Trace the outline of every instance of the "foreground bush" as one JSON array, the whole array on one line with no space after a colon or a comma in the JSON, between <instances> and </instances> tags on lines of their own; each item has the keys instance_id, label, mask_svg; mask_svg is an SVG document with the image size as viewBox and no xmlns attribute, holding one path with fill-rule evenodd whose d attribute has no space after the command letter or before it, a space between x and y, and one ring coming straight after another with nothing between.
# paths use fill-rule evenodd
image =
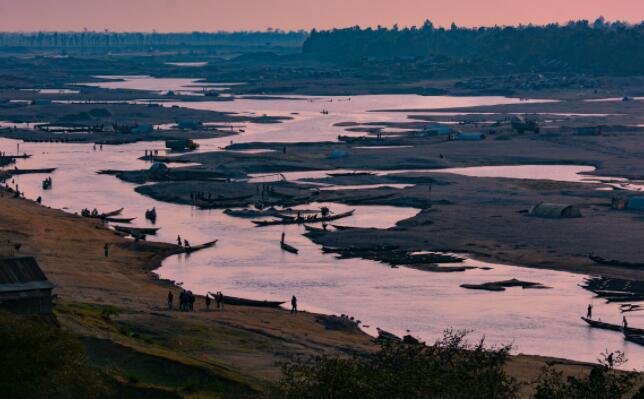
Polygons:
<instances>
[{"instance_id":1,"label":"foreground bush","mask_svg":"<svg viewBox=\"0 0 644 399\"><path fill-rule=\"evenodd\" d=\"M464 332L447 331L441 340L430 346L397 342L382 343L379 351L375 354L349 358L322 356L286 365L281 379L274 387L269 396L273 399L511 399L518 398L521 384L504 372L511 347L485 348L483 341L473 346L466 341ZM532 395L536 399L615 399L633 397L634 388L640 376L636 373L618 372L613 368L626 362L621 353L604 354L599 364L583 377L567 377L553 368L545 368Z\"/></svg>"},{"instance_id":2,"label":"foreground bush","mask_svg":"<svg viewBox=\"0 0 644 399\"><path fill-rule=\"evenodd\" d=\"M77 398L90 399L107 397L111 393L103 376L88 364L83 347L77 340L61 331L57 326L43 321L2 313L0 319L0 396L6 398L37 399L41 398L54 399L68 399Z\"/></svg>"},{"instance_id":3,"label":"foreground bush","mask_svg":"<svg viewBox=\"0 0 644 399\"><path fill-rule=\"evenodd\" d=\"M397 343L383 343L379 352L373 355L348 359L329 357L320 357L301 363L290 364L285 367L283 377L272 392L272 398L295 399L320 399L324 398L345 399L363 398L368 399L413 399L492 398L497 399L516 398L519 384L505 373L504 366L509 354L510 347L485 348L482 342L477 345L468 344L465 340L465 333L448 331L442 340L431 346Z\"/></svg>"}]
</instances>

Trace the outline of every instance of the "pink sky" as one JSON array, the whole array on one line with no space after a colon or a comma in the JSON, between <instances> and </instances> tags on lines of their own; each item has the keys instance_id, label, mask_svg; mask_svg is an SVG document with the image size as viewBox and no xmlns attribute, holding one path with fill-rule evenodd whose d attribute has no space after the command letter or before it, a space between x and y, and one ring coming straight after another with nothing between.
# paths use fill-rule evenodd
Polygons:
<instances>
[{"instance_id":1,"label":"pink sky","mask_svg":"<svg viewBox=\"0 0 644 399\"><path fill-rule=\"evenodd\" d=\"M644 0L322 0L318 1L306 0L0 0L0 31L10 31L106 29L117 31L177 31L262 30L269 27L286 29L343 27L355 25L367 26L384 25L420 25L426 17L438 25L447 26L453 21L460 25L471 26L563 22L573 19L594 19L602 15L608 20L625 20L631 22L639 22L644 19Z\"/></svg>"}]
</instances>

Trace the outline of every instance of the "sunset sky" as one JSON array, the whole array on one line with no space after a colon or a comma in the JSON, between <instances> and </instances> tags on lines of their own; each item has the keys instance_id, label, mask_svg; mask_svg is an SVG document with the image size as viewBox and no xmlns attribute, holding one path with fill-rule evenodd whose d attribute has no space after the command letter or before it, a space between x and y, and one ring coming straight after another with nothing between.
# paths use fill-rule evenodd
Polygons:
<instances>
[{"instance_id":1,"label":"sunset sky","mask_svg":"<svg viewBox=\"0 0 644 399\"><path fill-rule=\"evenodd\" d=\"M117 31L206 31L229 30L263 30L267 28L298 29L341 27L356 25L366 26L385 25L421 25L424 19L431 19L436 25L449 26L453 21L462 26L479 26L557 22L563 22L573 19L594 19L601 15L608 20L625 20L631 22L639 22L644 19L644 0L321 0L317 1L307 0L0 0L0 31L10 31L106 29Z\"/></svg>"}]
</instances>

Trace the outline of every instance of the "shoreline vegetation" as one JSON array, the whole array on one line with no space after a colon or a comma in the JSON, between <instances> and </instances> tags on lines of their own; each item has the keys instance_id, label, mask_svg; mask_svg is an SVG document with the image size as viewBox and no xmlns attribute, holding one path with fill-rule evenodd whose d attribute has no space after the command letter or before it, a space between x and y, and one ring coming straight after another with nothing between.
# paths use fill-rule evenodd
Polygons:
<instances>
[{"instance_id":1,"label":"shoreline vegetation","mask_svg":"<svg viewBox=\"0 0 644 399\"><path fill-rule=\"evenodd\" d=\"M350 326L340 327L326 316L300 312L293 316L288 310L227 305L224 310L203 311L203 297L197 297L197 312L168 311L164 303L167 291L172 290L177 298L180 288L167 281L159 280L153 271L165 257L179 252L175 245L127 240L115 232L107 229L97 220L84 218L42 206L30 200L16 198L3 189L0 198L0 242L21 243L20 255L35 255L49 279L56 284L57 303L54 314L63 331L82 344L88 363L117 383L120 392L153 395L162 391L170 397L255 397L281 376L280 364L323 354L343 357L362 356L379 350L373 338ZM543 366L550 364L569 375L582 376L592 369L592 365L573 361L535 356L518 355L510 357L504 368L509 375L524 383L535 382ZM104 257L102 251L104 242L111 248L109 257ZM521 392L530 392L535 387L528 383Z\"/></svg>"}]
</instances>

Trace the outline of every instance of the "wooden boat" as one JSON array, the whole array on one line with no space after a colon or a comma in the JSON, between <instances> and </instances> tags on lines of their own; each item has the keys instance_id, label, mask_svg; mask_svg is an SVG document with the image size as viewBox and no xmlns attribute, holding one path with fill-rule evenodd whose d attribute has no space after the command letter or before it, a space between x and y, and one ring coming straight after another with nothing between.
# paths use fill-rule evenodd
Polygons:
<instances>
[{"instance_id":1,"label":"wooden boat","mask_svg":"<svg viewBox=\"0 0 644 399\"><path fill-rule=\"evenodd\" d=\"M284 242L281 242L280 245L282 250L283 250L290 253L297 254L299 253L299 250L296 248Z\"/></svg>"},{"instance_id":2,"label":"wooden boat","mask_svg":"<svg viewBox=\"0 0 644 399\"><path fill-rule=\"evenodd\" d=\"M215 246L218 241L219 240L215 240L200 245L188 247L183 249L183 253L192 253L197 251Z\"/></svg>"},{"instance_id":3,"label":"wooden boat","mask_svg":"<svg viewBox=\"0 0 644 399\"><path fill-rule=\"evenodd\" d=\"M283 231L281 238L280 245L282 250L295 254L298 254L299 250L296 248L290 245L285 242L285 234Z\"/></svg>"},{"instance_id":4,"label":"wooden boat","mask_svg":"<svg viewBox=\"0 0 644 399\"><path fill-rule=\"evenodd\" d=\"M603 322L596 320L589 319L585 317L581 317L582 321L583 320L592 327L595 328L610 330L615 331L624 331L625 334L635 334L644 335L644 329L629 327L625 329L620 325Z\"/></svg>"},{"instance_id":5,"label":"wooden boat","mask_svg":"<svg viewBox=\"0 0 644 399\"><path fill-rule=\"evenodd\" d=\"M644 263L629 262L617 260L606 259L600 256L593 255L589 255L589 258L594 262L598 264L610 266L628 267L635 268L644 268Z\"/></svg>"},{"instance_id":6,"label":"wooden boat","mask_svg":"<svg viewBox=\"0 0 644 399\"><path fill-rule=\"evenodd\" d=\"M136 235L155 235L160 228L142 228L122 226L114 226L115 230L121 232L135 236Z\"/></svg>"},{"instance_id":7,"label":"wooden boat","mask_svg":"<svg viewBox=\"0 0 644 399\"><path fill-rule=\"evenodd\" d=\"M125 208L121 208L110 212L100 214L99 216L102 218L105 218L120 215L124 209Z\"/></svg>"},{"instance_id":8,"label":"wooden boat","mask_svg":"<svg viewBox=\"0 0 644 399\"><path fill-rule=\"evenodd\" d=\"M228 296L223 296L223 300L224 304L239 306L264 307L268 307L275 308L279 307L287 301L277 301L257 300ZM211 296L216 296L212 293L210 293Z\"/></svg>"},{"instance_id":9,"label":"wooden boat","mask_svg":"<svg viewBox=\"0 0 644 399\"><path fill-rule=\"evenodd\" d=\"M306 231L313 232L325 232L326 230L322 228L319 228L311 226L305 224L304 227Z\"/></svg>"},{"instance_id":10,"label":"wooden boat","mask_svg":"<svg viewBox=\"0 0 644 399\"><path fill-rule=\"evenodd\" d=\"M350 211L333 215L323 216L315 216L307 218L306 217L286 219L265 221L251 221L259 227L277 225L302 224L306 224L326 222L340 219L352 216L356 210L352 210Z\"/></svg>"},{"instance_id":11,"label":"wooden boat","mask_svg":"<svg viewBox=\"0 0 644 399\"><path fill-rule=\"evenodd\" d=\"M137 218L123 218L105 217L107 218L102 218L104 221L114 223L130 223Z\"/></svg>"},{"instance_id":12,"label":"wooden boat","mask_svg":"<svg viewBox=\"0 0 644 399\"><path fill-rule=\"evenodd\" d=\"M53 172L57 169L55 168L43 168L39 169L16 169L10 170L11 174L13 175L34 174L48 174Z\"/></svg>"},{"instance_id":13,"label":"wooden boat","mask_svg":"<svg viewBox=\"0 0 644 399\"><path fill-rule=\"evenodd\" d=\"M332 225L336 230L340 230L340 231L344 230L357 229L358 227L345 226L337 225Z\"/></svg>"},{"instance_id":14,"label":"wooden boat","mask_svg":"<svg viewBox=\"0 0 644 399\"><path fill-rule=\"evenodd\" d=\"M354 172L334 173L327 173L327 175L332 177L359 176L371 176L376 174L373 172L360 172L356 171Z\"/></svg>"},{"instance_id":15,"label":"wooden boat","mask_svg":"<svg viewBox=\"0 0 644 399\"><path fill-rule=\"evenodd\" d=\"M48 190L52 188L52 182L51 178L48 178L42 181L42 186L43 190Z\"/></svg>"},{"instance_id":16,"label":"wooden boat","mask_svg":"<svg viewBox=\"0 0 644 399\"><path fill-rule=\"evenodd\" d=\"M644 346L644 335L625 332L624 335L625 340L635 343L639 345Z\"/></svg>"}]
</instances>

